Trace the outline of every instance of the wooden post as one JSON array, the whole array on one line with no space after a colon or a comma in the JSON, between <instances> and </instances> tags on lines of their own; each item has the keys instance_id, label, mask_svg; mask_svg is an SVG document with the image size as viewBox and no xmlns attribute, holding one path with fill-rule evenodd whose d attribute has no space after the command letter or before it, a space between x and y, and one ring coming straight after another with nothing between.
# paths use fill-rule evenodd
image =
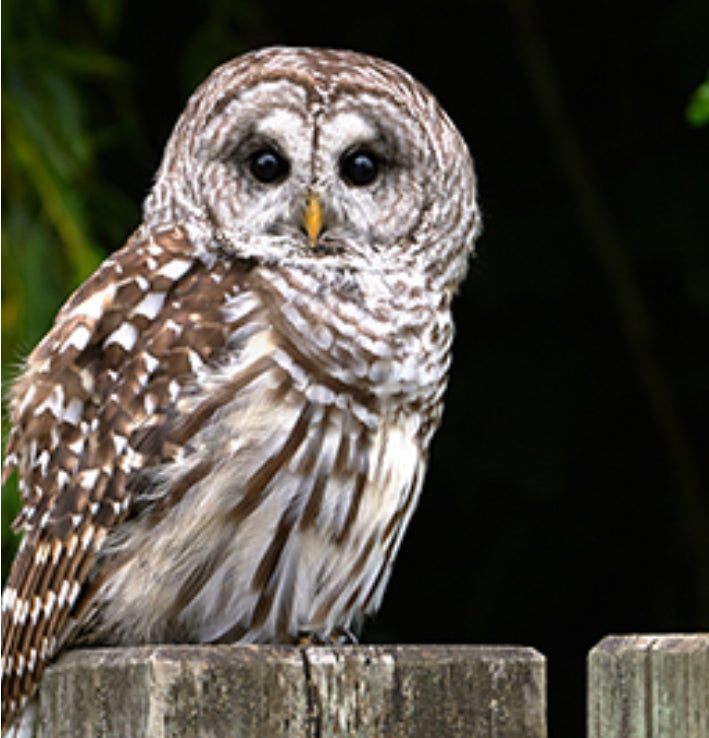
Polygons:
<instances>
[{"instance_id":1,"label":"wooden post","mask_svg":"<svg viewBox=\"0 0 709 738\"><path fill-rule=\"evenodd\" d=\"M546 734L545 660L536 650L513 647L429 646L286 647L245 645L241 646L166 646L68 651L45 673L39 694L38 733L42 738L136 736L192 738L198 736L298 737L359 736L368 738L427 737L543 738Z\"/></svg>"},{"instance_id":2,"label":"wooden post","mask_svg":"<svg viewBox=\"0 0 709 738\"><path fill-rule=\"evenodd\" d=\"M709 738L709 634L675 635L612 636L604 638L590 653L588 663L588 738Z\"/></svg>"}]
</instances>

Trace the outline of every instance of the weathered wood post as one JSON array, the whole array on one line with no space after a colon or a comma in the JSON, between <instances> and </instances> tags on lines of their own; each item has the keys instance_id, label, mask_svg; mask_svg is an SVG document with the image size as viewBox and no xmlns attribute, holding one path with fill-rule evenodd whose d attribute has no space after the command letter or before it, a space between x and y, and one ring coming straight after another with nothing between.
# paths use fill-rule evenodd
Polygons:
<instances>
[{"instance_id":1,"label":"weathered wood post","mask_svg":"<svg viewBox=\"0 0 709 738\"><path fill-rule=\"evenodd\" d=\"M533 738L546 737L545 660L532 648L460 646L399 646L290 647L248 646L170 646L72 651L65 653L45 674L40 691L38 735L45 738L135 736L190 738L196 736L244 736L262 738L286 736L438 737Z\"/></svg>"},{"instance_id":2,"label":"weathered wood post","mask_svg":"<svg viewBox=\"0 0 709 738\"><path fill-rule=\"evenodd\" d=\"M709 634L677 635L610 636L603 639L590 653L588 663L588 738L709 738Z\"/></svg>"}]
</instances>

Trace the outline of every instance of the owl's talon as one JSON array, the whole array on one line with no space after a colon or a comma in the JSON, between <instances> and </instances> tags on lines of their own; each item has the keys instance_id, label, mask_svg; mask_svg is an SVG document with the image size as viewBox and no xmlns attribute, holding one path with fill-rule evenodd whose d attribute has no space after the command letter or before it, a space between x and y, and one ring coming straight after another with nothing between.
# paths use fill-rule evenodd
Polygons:
<instances>
[{"instance_id":1,"label":"owl's talon","mask_svg":"<svg viewBox=\"0 0 709 738\"><path fill-rule=\"evenodd\" d=\"M303 647L318 646L328 646L335 647L345 645L357 645L359 642L358 638L350 628L345 626L338 626L332 631L327 633L311 632L302 632L299 636L298 645Z\"/></svg>"}]
</instances>

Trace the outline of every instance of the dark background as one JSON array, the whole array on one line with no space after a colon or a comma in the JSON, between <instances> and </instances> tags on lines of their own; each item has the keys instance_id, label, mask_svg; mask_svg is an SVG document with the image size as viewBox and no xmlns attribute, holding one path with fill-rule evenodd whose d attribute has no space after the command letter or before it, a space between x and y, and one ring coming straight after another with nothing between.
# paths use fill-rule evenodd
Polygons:
<instances>
[{"instance_id":1,"label":"dark background","mask_svg":"<svg viewBox=\"0 0 709 738\"><path fill-rule=\"evenodd\" d=\"M443 427L435 440L427 483L380 614L364 631L364 641L495 643L532 645L548 657L550 729L554 736L584 735L585 654L606 633L708 630L709 626L709 391L709 127L690 126L685 112L693 92L705 78L709 61L709 4L704 0L602 0L591 4L522 0L355 3L216 0L188 3L105 0L30 3L3 1L3 379L7 383L19 359L41 337L64 298L139 223L139 203L147 192L166 138L190 91L216 64L252 47L277 43L351 47L388 58L409 70L435 92L468 141L477 166L485 229L471 273L456 304L457 342ZM3 574L14 543L6 528L17 508L11 483L3 498Z\"/></svg>"}]
</instances>

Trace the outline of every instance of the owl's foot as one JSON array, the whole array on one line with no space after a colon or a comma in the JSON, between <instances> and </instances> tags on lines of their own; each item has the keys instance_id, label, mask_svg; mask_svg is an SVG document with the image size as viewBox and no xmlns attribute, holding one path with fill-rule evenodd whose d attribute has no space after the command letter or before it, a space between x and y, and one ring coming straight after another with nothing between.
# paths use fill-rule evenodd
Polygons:
<instances>
[{"instance_id":1,"label":"owl's foot","mask_svg":"<svg viewBox=\"0 0 709 738\"><path fill-rule=\"evenodd\" d=\"M312 631L303 631L299 634L298 645L302 647L317 646L330 646L357 645L359 642L357 636L348 627L338 627L327 633Z\"/></svg>"}]
</instances>

